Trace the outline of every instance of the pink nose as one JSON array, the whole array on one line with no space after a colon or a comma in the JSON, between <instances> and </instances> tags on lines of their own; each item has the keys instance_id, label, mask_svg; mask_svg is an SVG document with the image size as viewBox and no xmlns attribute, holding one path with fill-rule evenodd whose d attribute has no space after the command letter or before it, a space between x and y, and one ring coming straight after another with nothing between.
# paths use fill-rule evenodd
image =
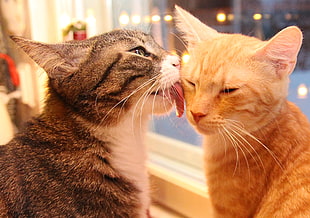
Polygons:
<instances>
[{"instance_id":1,"label":"pink nose","mask_svg":"<svg viewBox=\"0 0 310 218\"><path fill-rule=\"evenodd\" d=\"M197 124L202 118L204 118L206 115L208 115L200 112L195 112L191 111L191 113L193 117L193 118Z\"/></svg>"},{"instance_id":2,"label":"pink nose","mask_svg":"<svg viewBox=\"0 0 310 218\"><path fill-rule=\"evenodd\" d=\"M171 64L175 67L179 70L180 70L180 62L176 63Z\"/></svg>"},{"instance_id":3,"label":"pink nose","mask_svg":"<svg viewBox=\"0 0 310 218\"><path fill-rule=\"evenodd\" d=\"M178 56L174 56L173 54L173 57L172 55L170 60L172 65L178 69L180 69L180 61Z\"/></svg>"}]
</instances>

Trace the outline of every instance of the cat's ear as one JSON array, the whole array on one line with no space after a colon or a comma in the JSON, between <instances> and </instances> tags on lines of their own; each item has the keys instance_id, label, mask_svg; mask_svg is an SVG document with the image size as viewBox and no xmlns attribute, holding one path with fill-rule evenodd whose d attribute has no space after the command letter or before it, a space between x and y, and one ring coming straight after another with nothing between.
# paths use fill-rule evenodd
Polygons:
<instances>
[{"instance_id":1,"label":"cat's ear","mask_svg":"<svg viewBox=\"0 0 310 218\"><path fill-rule=\"evenodd\" d=\"M176 22L176 26L177 28L182 34L183 39L187 42L190 47L195 45L197 42L208 39L211 39L219 36L219 33L214 29L204 24L199 20L188 12L176 5L175 8L175 14L174 18Z\"/></svg>"},{"instance_id":2,"label":"cat's ear","mask_svg":"<svg viewBox=\"0 0 310 218\"><path fill-rule=\"evenodd\" d=\"M89 52L89 47L78 46L77 44L74 45L67 43L49 44L38 42L20 37L15 36L11 36L11 39L32 59L41 67L45 70L50 78L63 78L69 76L73 73L77 71L81 62L86 58Z\"/></svg>"},{"instance_id":3,"label":"cat's ear","mask_svg":"<svg viewBox=\"0 0 310 218\"><path fill-rule=\"evenodd\" d=\"M255 55L261 58L268 58L273 64L276 68L278 76L282 77L287 75L291 73L294 69L297 61L297 56L301 46L303 37L300 29L296 26L292 26L286 28L282 30L269 40L267 41L265 45L257 50Z\"/></svg>"}]
</instances>

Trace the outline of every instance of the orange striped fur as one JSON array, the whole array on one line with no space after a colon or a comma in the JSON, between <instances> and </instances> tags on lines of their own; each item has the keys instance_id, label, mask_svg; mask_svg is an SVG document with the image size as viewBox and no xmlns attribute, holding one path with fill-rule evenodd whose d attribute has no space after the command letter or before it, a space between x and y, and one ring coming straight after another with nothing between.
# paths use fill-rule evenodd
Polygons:
<instances>
[{"instance_id":1,"label":"orange striped fur","mask_svg":"<svg viewBox=\"0 0 310 218\"><path fill-rule=\"evenodd\" d=\"M310 125L305 115L292 103L286 100L290 74L294 69L297 57L302 41L302 32L296 27L289 27L281 31L267 42L251 37L238 34L227 34L219 33L202 23L183 9L176 7L177 28L182 32L189 46L190 60L183 68L181 74L185 97L188 119L195 129L204 136L205 169L211 199L214 209L214 217L282 217L310 217Z\"/></svg>"}]
</instances>

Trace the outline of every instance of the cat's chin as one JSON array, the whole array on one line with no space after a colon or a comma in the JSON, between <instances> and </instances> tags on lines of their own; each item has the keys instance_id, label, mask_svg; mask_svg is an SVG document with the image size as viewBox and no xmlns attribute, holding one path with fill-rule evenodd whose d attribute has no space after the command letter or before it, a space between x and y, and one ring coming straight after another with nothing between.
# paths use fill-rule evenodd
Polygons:
<instances>
[{"instance_id":1,"label":"cat's chin","mask_svg":"<svg viewBox=\"0 0 310 218\"><path fill-rule=\"evenodd\" d=\"M203 127L198 125L194 125L194 127L198 133L205 135L209 135L218 134L219 132L219 128L217 127Z\"/></svg>"}]
</instances>

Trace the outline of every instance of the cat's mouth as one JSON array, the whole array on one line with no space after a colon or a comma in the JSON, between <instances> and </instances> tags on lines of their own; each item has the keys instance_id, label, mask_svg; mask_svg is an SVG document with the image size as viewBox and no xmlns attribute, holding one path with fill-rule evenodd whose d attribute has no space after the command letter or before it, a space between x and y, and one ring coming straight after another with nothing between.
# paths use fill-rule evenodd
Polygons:
<instances>
[{"instance_id":1,"label":"cat's mouth","mask_svg":"<svg viewBox=\"0 0 310 218\"><path fill-rule=\"evenodd\" d=\"M178 82L177 82L169 88L157 90L151 93L151 95L160 96L164 98L168 98L176 103L176 114L179 118L180 117L183 115L184 111L184 99L183 90L180 83Z\"/></svg>"}]
</instances>

